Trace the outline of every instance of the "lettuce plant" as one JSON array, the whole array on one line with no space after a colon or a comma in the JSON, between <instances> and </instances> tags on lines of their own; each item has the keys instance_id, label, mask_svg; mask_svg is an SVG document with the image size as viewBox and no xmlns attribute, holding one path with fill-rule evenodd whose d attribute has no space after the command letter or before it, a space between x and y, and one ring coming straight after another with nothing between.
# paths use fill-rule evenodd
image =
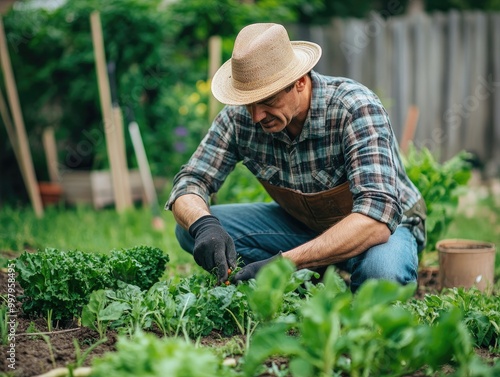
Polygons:
<instances>
[{"instance_id":1,"label":"lettuce plant","mask_svg":"<svg viewBox=\"0 0 500 377\"><path fill-rule=\"evenodd\" d=\"M23 289L23 293L19 298L22 302L24 313L42 315L52 310L54 320L71 319L80 315L83 306L87 304L91 293L100 289L117 288L119 280L148 289L164 274L166 264L170 258L159 249L145 246L131 248L111 251L111 256L97 253L87 253L76 250L64 251L52 248L34 253L25 252L15 260L18 281Z\"/></svg>"}]
</instances>

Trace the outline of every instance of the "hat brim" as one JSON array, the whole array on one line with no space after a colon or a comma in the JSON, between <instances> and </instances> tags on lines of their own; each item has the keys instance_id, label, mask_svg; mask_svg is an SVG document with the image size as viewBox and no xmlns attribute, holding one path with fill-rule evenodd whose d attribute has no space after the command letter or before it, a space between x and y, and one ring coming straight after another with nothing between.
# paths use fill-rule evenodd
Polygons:
<instances>
[{"instance_id":1,"label":"hat brim","mask_svg":"<svg viewBox=\"0 0 500 377\"><path fill-rule=\"evenodd\" d=\"M283 72L283 76L276 80L261 88L253 90L240 90L235 88L232 84L232 74L231 59L225 62L214 75L211 86L212 92L215 98L222 103L228 105L246 105L260 101L277 93L313 69L321 57L321 47L313 42L303 41L291 41L292 47L296 56L296 64L292 64L290 68L287 72Z\"/></svg>"}]
</instances>

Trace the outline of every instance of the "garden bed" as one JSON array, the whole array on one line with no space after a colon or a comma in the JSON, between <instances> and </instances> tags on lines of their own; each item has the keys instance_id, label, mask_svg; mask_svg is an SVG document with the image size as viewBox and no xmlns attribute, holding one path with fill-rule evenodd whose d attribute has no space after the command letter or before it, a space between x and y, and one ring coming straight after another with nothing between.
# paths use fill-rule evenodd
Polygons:
<instances>
[{"instance_id":1,"label":"garden bed","mask_svg":"<svg viewBox=\"0 0 500 377\"><path fill-rule=\"evenodd\" d=\"M12 375L17 377L34 376L45 373L57 367L64 367L70 365L74 365L81 360L83 366L89 366L93 358L101 356L110 351L114 351L118 336L116 332L108 330L106 334L107 340L92 350L83 361L81 355L93 344L99 341L99 336L98 332L85 327L80 327L74 323L56 323L52 332L48 332L47 321L43 318L30 318L22 314L21 305L17 303L18 315L15 319L17 325L15 343L16 370ZM435 293L439 290L438 283L438 269L422 269L419 275L419 283L415 297L423 298L426 293ZM224 346L233 340L240 344L244 344L244 339L242 335L228 337L214 331L207 336L201 337L200 342L203 346L219 348ZM8 284L7 271L1 270L0 275L0 293L5 295ZM482 348L476 351L483 358L491 360L500 356ZM3 356L0 370L9 371L7 359ZM285 358L276 358L268 361L278 365L287 362ZM8 354L8 346L1 345L2 355ZM22 289L16 282L16 295L22 294ZM424 372L416 372L407 376L424 376ZM3 258L12 258L12 253L2 253ZM38 332L44 335L37 335L32 332Z\"/></svg>"}]
</instances>

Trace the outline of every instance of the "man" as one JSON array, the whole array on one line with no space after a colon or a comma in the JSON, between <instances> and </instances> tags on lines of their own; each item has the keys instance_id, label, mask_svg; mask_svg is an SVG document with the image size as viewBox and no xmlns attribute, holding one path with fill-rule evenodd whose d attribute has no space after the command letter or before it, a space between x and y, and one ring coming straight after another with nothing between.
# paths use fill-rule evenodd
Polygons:
<instances>
[{"instance_id":1,"label":"man","mask_svg":"<svg viewBox=\"0 0 500 377\"><path fill-rule=\"evenodd\" d=\"M406 175L386 110L374 93L353 80L320 75L312 70L321 56L321 48L314 43L302 41L291 42L283 26L275 24L253 24L242 29L236 38L232 57L216 73L212 82L212 92L219 101L227 105L217 116L207 134L189 161L175 177L173 189L165 208L172 210L177 223L176 235L182 247L193 254L195 261L207 271L216 271L219 282L227 281L228 269L235 269L238 257L245 264L235 277L236 281L252 279L262 266L277 257L289 258L299 268L321 269L333 264L351 273L351 288L354 292L368 278L390 279L405 284L417 280L418 254L425 244L425 207L421 195ZM240 160L259 180L273 199L272 203L234 204L209 206L209 196L216 192Z\"/></svg>"}]
</instances>

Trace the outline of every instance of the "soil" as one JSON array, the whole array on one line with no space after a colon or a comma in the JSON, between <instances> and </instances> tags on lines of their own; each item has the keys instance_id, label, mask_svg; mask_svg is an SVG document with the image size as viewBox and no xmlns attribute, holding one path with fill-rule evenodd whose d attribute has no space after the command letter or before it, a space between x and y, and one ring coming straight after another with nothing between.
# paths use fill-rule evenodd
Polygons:
<instances>
[{"instance_id":1,"label":"soil","mask_svg":"<svg viewBox=\"0 0 500 377\"><path fill-rule=\"evenodd\" d=\"M30 318L22 314L21 305L17 303L18 315L16 319L17 327L15 333L15 370L9 369L8 364L8 359L9 346L0 345L0 349L2 357L0 363L0 371L9 372L11 376L20 377L26 377L37 376L59 367L65 367L76 362L77 348L80 348L80 355L99 340L99 336L97 332L87 328L79 327L73 323L56 323L50 333L45 318ZM421 298L427 293L437 293L439 289L438 269L434 268L421 269L419 274L418 287L415 297ZM116 350L115 346L117 339L117 333L108 330L106 342L94 348L84 361L82 366L90 366L92 359L103 355L108 352ZM234 339L215 332L200 340L202 345L218 348ZM0 295L6 295L8 283L7 271L3 268L0 272ZM481 348L478 352L483 358L492 359L499 356L491 353ZM277 365L286 364L286 358L275 358L269 361L269 367L273 363ZM417 372L406 377L422 377L426 375L422 372ZM0 252L1 256L7 259L17 256ZM22 289L16 282L16 295L22 294ZM33 328L37 331L44 335L33 335ZM244 339L237 339L237 343L244 344Z\"/></svg>"}]
</instances>

